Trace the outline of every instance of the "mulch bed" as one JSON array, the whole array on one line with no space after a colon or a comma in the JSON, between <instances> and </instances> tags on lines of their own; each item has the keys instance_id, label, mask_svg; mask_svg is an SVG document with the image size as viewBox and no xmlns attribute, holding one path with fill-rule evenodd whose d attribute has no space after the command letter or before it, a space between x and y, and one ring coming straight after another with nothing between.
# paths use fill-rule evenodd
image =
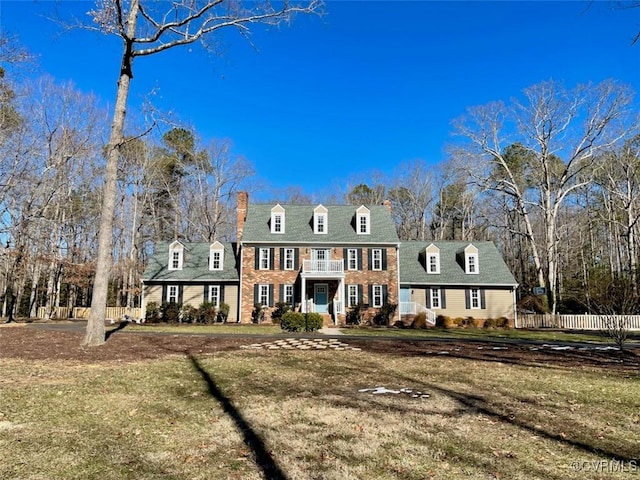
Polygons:
<instances>
[{"instance_id":1,"label":"mulch bed","mask_svg":"<svg viewBox=\"0 0 640 480\"><path fill-rule=\"evenodd\" d=\"M130 333L123 331L115 331L101 347L81 347L83 333L75 331L59 331L39 329L32 325L0 326L0 358L9 358L29 360L59 360L92 363L115 362L128 362L157 359L171 355L209 355L218 352L234 350L241 351L241 347L257 343L255 338L236 336L189 335ZM448 341L410 340L349 339L344 337L343 342L366 351L397 356L416 357L444 357L535 366L551 366L565 368L605 369L609 372L637 375L640 370L640 350L634 348L624 352L608 350L586 349L554 350L545 346L468 342L457 340ZM346 351L345 354L358 355L357 351Z\"/></svg>"}]
</instances>

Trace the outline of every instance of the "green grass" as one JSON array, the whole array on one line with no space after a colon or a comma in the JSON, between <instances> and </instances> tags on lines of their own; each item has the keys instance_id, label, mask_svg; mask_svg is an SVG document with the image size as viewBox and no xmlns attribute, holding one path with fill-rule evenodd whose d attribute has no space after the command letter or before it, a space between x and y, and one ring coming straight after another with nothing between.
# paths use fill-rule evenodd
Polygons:
<instances>
[{"instance_id":1,"label":"green grass","mask_svg":"<svg viewBox=\"0 0 640 480\"><path fill-rule=\"evenodd\" d=\"M157 361L95 365L54 361L44 362L0 360L3 375L0 379L0 479L244 479L275 478L262 472L269 465L290 479L489 479L493 478L558 480L565 479L627 478L634 474L604 471L604 462L616 456L630 469L640 453L640 378L601 369L530 366L442 357L405 357L364 352L272 351L237 350L199 358L174 357ZM395 389L410 388L431 394L427 400L404 395L374 395L358 391L379 386ZM581 462L578 472L572 462Z\"/></svg>"}]
</instances>

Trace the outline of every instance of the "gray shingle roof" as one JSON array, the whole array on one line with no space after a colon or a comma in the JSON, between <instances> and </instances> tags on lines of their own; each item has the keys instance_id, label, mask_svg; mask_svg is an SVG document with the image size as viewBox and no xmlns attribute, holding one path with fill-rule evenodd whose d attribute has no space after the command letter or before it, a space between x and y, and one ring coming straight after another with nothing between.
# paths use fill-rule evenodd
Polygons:
<instances>
[{"instance_id":1,"label":"gray shingle roof","mask_svg":"<svg viewBox=\"0 0 640 480\"><path fill-rule=\"evenodd\" d=\"M188 281L195 282L218 281L239 281L235 252L235 243L223 243L224 249L224 270L209 270L209 255L210 243L183 243L184 248L183 257L183 270L168 270L169 248L172 242L168 243L155 243L154 252L149 261L142 277L142 281Z\"/></svg>"},{"instance_id":2,"label":"gray shingle roof","mask_svg":"<svg viewBox=\"0 0 640 480\"><path fill-rule=\"evenodd\" d=\"M411 241L400 244L400 284L431 285L503 285L516 286L517 283L498 250L492 242L480 241L429 241L423 242ZM466 274L463 266L458 262L456 254L471 243L478 248L478 274ZM440 260L440 274L427 274L425 267L424 250L432 243L439 248Z\"/></svg>"},{"instance_id":3,"label":"gray shingle roof","mask_svg":"<svg viewBox=\"0 0 640 480\"><path fill-rule=\"evenodd\" d=\"M327 234L314 234L313 225L314 209L317 205L281 205L285 210L285 233L281 234L270 233L271 209L276 205L250 204L247 211L247 217L242 238L242 243L304 243L308 244L317 243L329 243L335 245L383 243L395 243L399 242L394 223L389 212L385 206L366 206L370 211L370 234L360 235L356 233L355 224L356 206L342 205L324 206L328 209Z\"/></svg>"}]
</instances>

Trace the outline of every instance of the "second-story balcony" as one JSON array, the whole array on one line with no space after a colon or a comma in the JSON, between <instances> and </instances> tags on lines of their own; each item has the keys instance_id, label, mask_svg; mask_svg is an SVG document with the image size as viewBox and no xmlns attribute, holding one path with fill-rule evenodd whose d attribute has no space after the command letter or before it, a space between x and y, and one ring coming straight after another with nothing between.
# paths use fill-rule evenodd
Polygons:
<instances>
[{"instance_id":1,"label":"second-story balcony","mask_svg":"<svg viewBox=\"0 0 640 480\"><path fill-rule=\"evenodd\" d=\"M336 274L344 274L344 260L304 260L302 272L309 274L325 275Z\"/></svg>"}]
</instances>

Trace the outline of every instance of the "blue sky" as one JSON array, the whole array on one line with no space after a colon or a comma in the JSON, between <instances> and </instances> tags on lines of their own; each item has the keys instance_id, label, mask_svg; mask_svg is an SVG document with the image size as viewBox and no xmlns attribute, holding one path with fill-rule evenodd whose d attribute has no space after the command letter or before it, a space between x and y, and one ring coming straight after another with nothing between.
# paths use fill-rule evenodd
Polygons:
<instances>
[{"instance_id":1,"label":"blue sky","mask_svg":"<svg viewBox=\"0 0 640 480\"><path fill-rule=\"evenodd\" d=\"M237 152L255 165L259 178L275 190L298 185L305 193L321 196L344 191L348 182L366 181L371 170L391 174L403 164L419 159L435 166L445 158L444 146L452 140L450 123L468 107L517 96L524 88L549 79L562 81L568 86L614 78L640 92L640 43L631 47L631 41L640 28L640 8L624 10L618 7L623 2L588 1L500 2L418 1L400 2L328 0L323 17L298 17L292 26L277 29L257 28L252 37L256 50L239 36L225 35L221 40L222 56L209 56L195 45L136 60L129 106L138 107L151 93L155 106L194 126L202 139L230 138ZM0 24L4 33L17 35L21 43L39 58L40 69L61 81L72 80L79 90L96 93L107 105L113 104L121 49L116 38L79 30L66 33L46 18L56 6L62 17L85 17L93 2L3 0L0 4Z\"/></svg>"}]
</instances>

